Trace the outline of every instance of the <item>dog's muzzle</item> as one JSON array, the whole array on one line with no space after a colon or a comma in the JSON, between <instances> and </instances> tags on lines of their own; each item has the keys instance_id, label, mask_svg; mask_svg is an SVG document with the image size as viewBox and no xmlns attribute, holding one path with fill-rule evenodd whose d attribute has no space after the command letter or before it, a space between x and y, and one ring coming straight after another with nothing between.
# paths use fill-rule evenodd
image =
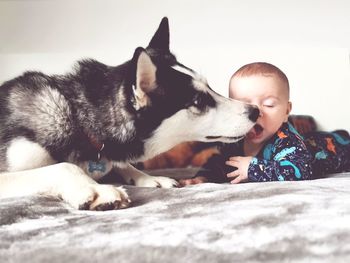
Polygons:
<instances>
[{"instance_id":1,"label":"dog's muzzle","mask_svg":"<svg viewBox=\"0 0 350 263\"><path fill-rule=\"evenodd\" d=\"M206 136L206 139L211 140L216 140L220 141L223 140L227 141L225 140L230 141L238 141L244 138L244 135L242 136L231 137L227 136Z\"/></svg>"}]
</instances>

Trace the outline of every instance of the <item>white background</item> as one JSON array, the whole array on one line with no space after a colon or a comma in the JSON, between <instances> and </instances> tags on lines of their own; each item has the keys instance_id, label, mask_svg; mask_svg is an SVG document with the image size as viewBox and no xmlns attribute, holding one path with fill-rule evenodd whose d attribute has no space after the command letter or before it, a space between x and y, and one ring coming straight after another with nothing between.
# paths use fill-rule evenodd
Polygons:
<instances>
[{"instance_id":1,"label":"white background","mask_svg":"<svg viewBox=\"0 0 350 263\"><path fill-rule=\"evenodd\" d=\"M6 1L0 0L0 83L30 69L40 70L48 74L68 72L75 60L84 57L92 57L110 65L117 65L131 58L137 46L146 46L163 16L168 16L170 23L171 48L181 62L206 76L212 88L223 95L227 95L228 81L232 73L244 64L256 61L264 61L272 63L281 68L289 76L294 114L309 114L315 117L321 129L328 130L343 128L350 130L349 106L350 102L350 1L332 0L306 1L248 0L219 0L215 1L197 0L178 0L174 1L164 0L142 1L130 0L62 1L38 0Z\"/></svg>"}]
</instances>

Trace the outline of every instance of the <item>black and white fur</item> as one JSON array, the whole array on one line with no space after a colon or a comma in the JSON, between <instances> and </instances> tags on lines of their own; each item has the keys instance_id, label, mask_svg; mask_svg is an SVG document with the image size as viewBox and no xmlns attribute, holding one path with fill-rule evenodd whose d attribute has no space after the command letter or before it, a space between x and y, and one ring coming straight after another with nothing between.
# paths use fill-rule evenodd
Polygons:
<instances>
[{"instance_id":1,"label":"black and white fur","mask_svg":"<svg viewBox=\"0 0 350 263\"><path fill-rule=\"evenodd\" d=\"M168 19L164 18L147 48L137 48L132 59L119 66L108 66L93 60L85 60L78 62L72 74L49 76L39 72L26 72L21 76L4 83L0 88L0 197L40 194L58 196L76 208L102 210L127 207L130 201L126 192L120 187L99 184L95 181L114 169L129 183L133 183L137 186L160 187L173 187L178 183L171 178L150 176L134 168L129 163L144 161L171 148L182 141L211 141L234 142L241 138L254 125L259 113L255 107L225 98L215 93L208 85L205 79L192 70L179 63L169 49L169 32ZM91 162L98 167L102 164L102 169L90 170Z\"/></svg>"}]
</instances>

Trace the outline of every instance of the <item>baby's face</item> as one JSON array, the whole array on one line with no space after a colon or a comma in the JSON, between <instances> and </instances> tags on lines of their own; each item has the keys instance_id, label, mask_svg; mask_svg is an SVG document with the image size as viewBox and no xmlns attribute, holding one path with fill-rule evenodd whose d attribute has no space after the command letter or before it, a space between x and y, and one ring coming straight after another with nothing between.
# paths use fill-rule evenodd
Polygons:
<instances>
[{"instance_id":1,"label":"baby's face","mask_svg":"<svg viewBox=\"0 0 350 263\"><path fill-rule=\"evenodd\" d=\"M260 115L255 126L247 135L246 139L255 144L259 144L263 143L273 136L284 122L288 121L288 116L291 109L291 104L289 101L288 89L277 77L273 76L255 75L256 76L242 77L234 77L230 82L230 96L231 98L259 106Z\"/></svg>"}]
</instances>

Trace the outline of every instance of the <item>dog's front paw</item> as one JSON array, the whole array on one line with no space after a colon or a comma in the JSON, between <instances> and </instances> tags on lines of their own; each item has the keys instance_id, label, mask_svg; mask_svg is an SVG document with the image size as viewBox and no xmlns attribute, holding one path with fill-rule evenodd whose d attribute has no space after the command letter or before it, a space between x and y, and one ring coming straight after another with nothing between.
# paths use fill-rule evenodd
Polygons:
<instances>
[{"instance_id":1,"label":"dog's front paw","mask_svg":"<svg viewBox=\"0 0 350 263\"><path fill-rule=\"evenodd\" d=\"M95 210L99 211L112 210L124 208L128 207L130 204L130 200L125 190L121 187L117 187L109 185L90 184L80 188L77 192L66 191L61 194L61 198L77 209L84 210Z\"/></svg>"},{"instance_id":2,"label":"dog's front paw","mask_svg":"<svg viewBox=\"0 0 350 263\"><path fill-rule=\"evenodd\" d=\"M152 187L165 188L169 188L178 187L178 182L175 180L171 178L159 176L142 176L135 181L135 185L141 187Z\"/></svg>"},{"instance_id":3,"label":"dog's front paw","mask_svg":"<svg viewBox=\"0 0 350 263\"><path fill-rule=\"evenodd\" d=\"M105 210L111 210L125 208L129 206L131 201L130 200L124 188L120 187L116 187L112 185L96 185L95 188L96 193L97 191L97 196L95 200L91 203L89 209L92 210L104 211Z\"/></svg>"}]
</instances>

